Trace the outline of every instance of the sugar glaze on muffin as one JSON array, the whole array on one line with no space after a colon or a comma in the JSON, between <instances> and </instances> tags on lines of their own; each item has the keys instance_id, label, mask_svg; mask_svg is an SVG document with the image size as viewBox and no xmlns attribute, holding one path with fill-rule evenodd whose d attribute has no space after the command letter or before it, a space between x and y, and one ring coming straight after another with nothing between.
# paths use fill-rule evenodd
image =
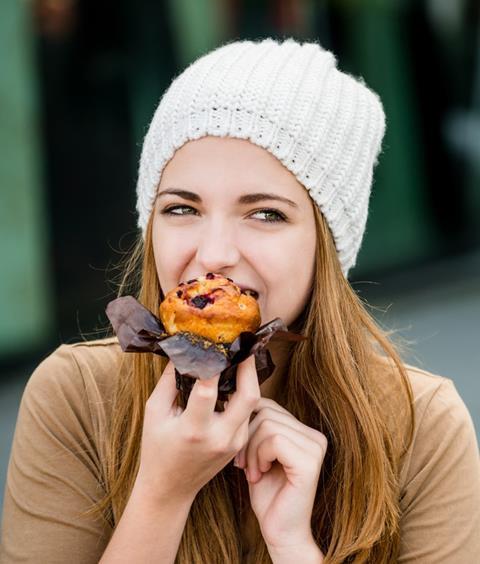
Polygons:
<instances>
[{"instance_id":1,"label":"sugar glaze on muffin","mask_svg":"<svg viewBox=\"0 0 480 564\"><path fill-rule=\"evenodd\" d=\"M260 327L261 321L259 306L253 291L243 290L229 278L212 273L207 274L181 284L166 294L164 301L160 305L160 318L168 334L173 335L179 332L188 332L205 338L217 343L227 344L232 342L244 331L254 332Z\"/></svg>"}]
</instances>

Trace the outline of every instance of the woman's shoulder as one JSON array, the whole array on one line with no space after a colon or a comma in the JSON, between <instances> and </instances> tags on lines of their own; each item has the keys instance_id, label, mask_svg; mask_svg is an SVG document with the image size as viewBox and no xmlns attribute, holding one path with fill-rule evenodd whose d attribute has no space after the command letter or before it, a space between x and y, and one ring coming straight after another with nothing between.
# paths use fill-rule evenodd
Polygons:
<instances>
[{"instance_id":1,"label":"woman's shoulder","mask_svg":"<svg viewBox=\"0 0 480 564\"><path fill-rule=\"evenodd\" d=\"M475 429L471 415L452 378L429 371L420 367L403 363L413 394L414 423L412 440L402 458L400 482L404 506L414 498L426 476L431 477L432 472L440 473L442 468L449 469L454 462L464 467L465 476L472 476L472 472L478 471L478 447ZM391 421L399 429L403 445L407 447L408 427L401 422L408 420L409 408L399 402L388 405L400 405ZM392 393L397 393L399 388L398 380L392 380L387 389Z\"/></svg>"},{"instance_id":2,"label":"woman's shoulder","mask_svg":"<svg viewBox=\"0 0 480 564\"><path fill-rule=\"evenodd\" d=\"M404 364L411 384L413 394L416 419L416 429L417 433L421 432L427 442L432 435L438 435L446 425L450 428L466 427L473 431L473 424L471 416L463 399L458 391L454 381L451 377L438 374L416 366Z\"/></svg>"},{"instance_id":3,"label":"woman's shoulder","mask_svg":"<svg viewBox=\"0 0 480 564\"><path fill-rule=\"evenodd\" d=\"M59 347L58 352L61 348L64 354L70 355L84 377L94 376L97 381L107 378L108 382L112 382L117 372L118 366L123 354L117 336L91 340L86 340L70 344L64 344Z\"/></svg>"},{"instance_id":4,"label":"woman's shoulder","mask_svg":"<svg viewBox=\"0 0 480 564\"><path fill-rule=\"evenodd\" d=\"M421 368L409 365L405 365L413 393L416 420L415 425L415 437L417 441L427 445L436 436L443 436L442 441L449 437L454 440L456 433L465 432L475 437L475 431L471 415L452 378L427 371Z\"/></svg>"},{"instance_id":5,"label":"woman's shoulder","mask_svg":"<svg viewBox=\"0 0 480 564\"><path fill-rule=\"evenodd\" d=\"M121 349L114 338L106 338L93 341L59 345L39 362L29 378L20 402L12 445L5 492L4 528L8 533L6 541L12 554L29 554L24 558L17 556L22 561L53 562L46 555L62 543L64 548L59 549L57 561L73 547L85 552L83 561L98 561L97 554L111 533L109 525L100 520L82 525L83 512L105 496L106 464L109 454L108 436L113 405L113 386L117 378ZM35 531L28 536L34 543L26 547L21 546L25 529ZM34 551L41 554L38 558L33 556Z\"/></svg>"},{"instance_id":6,"label":"woman's shoulder","mask_svg":"<svg viewBox=\"0 0 480 564\"><path fill-rule=\"evenodd\" d=\"M445 375L441 375L413 365L403 362L402 365L407 376L411 389L416 413L423 411L436 395L446 401L458 402L460 398L454 384L453 380ZM405 411L405 406L399 401L393 401L405 396L405 384L399 372L390 360L380 359L380 369L373 371L374 377L373 381L381 404L388 405L388 409Z\"/></svg>"},{"instance_id":7,"label":"woman's shoulder","mask_svg":"<svg viewBox=\"0 0 480 564\"><path fill-rule=\"evenodd\" d=\"M423 368L405 363L403 365L407 373L412 389L415 400L418 403L426 401L439 390L440 387L444 386L448 387L453 384L453 380L446 376L435 373Z\"/></svg>"},{"instance_id":8,"label":"woman's shoulder","mask_svg":"<svg viewBox=\"0 0 480 564\"><path fill-rule=\"evenodd\" d=\"M417 459L420 453L427 452L432 445L444 440L443 433L453 438L455 433L463 433L475 438L475 432L471 416L455 385L454 380L448 375L442 375L404 362L403 366L412 392L414 418L413 437L405 459L412 455ZM392 435L398 443L400 451L404 451L404 447L408 444L411 430L410 421L411 410L405 384L398 370L392 370L392 365L390 361L383 361L382 369L375 372L374 382L379 404Z\"/></svg>"},{"instance_id":9,"label":"woman's shoulder","mask_svg":"<svg viewBox=\"0 0 480 564\"><path fill-rule=\"evenodd\" d=\"M118 374L122 352L121 348L116 337L109 337L100 339L60 345L40 361L30 376L23 394L23 402L48 409L77 409L83 412L85 404L91 407L110 404L112 398L112 394Z\"/></svg>"},{"instance_id":10,"label":"woman's shoulder","mask_svg":"<svg viewBox=\"0 0 480 564\"><path fill-rule=\"evenodd\" d=\"M433 373L420 368L408 365L407 370L414 396L415 423L412 441L402 460L399 479L400 493L402 544L402 561L421 560L422 555L431 554L434 561L443 561L453 554L457 554L460 562L473 562L474 554L478 555L478 532L480 524L480 460L478 454L478 443L473 421L469 411L451 378Z\"/></svg>"}]
</instances>

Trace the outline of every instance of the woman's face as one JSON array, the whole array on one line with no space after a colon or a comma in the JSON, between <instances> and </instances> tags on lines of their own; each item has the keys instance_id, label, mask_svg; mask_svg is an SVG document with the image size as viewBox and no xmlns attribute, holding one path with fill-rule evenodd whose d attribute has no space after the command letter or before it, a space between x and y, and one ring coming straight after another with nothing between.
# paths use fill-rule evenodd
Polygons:
<instances>
[{"instance_id":1,"label":"woman's face","mask_svg":"<svg viewBox=\"0 0 480 564\"><path fill-rule=\"evenodd\" d=\"M212 272L226 275L243 288L254 289L257 293L263 324L278 316L289 326L303 310L312 285L316 232L311 200L306 190L286 168L269 152L245 140L230 138L205 137L187 143L177 150L163 171L154 210L152 234L155 260L159 281L164 294L182 282Z\"/></svg>"}]
</instances>

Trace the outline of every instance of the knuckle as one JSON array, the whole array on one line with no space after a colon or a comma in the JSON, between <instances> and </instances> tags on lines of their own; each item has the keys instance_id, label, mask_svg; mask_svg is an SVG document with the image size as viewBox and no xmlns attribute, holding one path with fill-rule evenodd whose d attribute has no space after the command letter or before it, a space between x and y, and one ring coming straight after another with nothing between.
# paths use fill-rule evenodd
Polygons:
<instances>
[{"instance_id":1,"label":"knuckle","mask_svg":"<svg viewBox=\"0 0 480 564\"><path fill-rule=\"evenodd\" d=\"M182 437L184 441L188 443L195 444L199 443L205 440L205 434L197 429L185 429L182 433Z\"/></svg>"},{"instance_id":2,"label":"knuckle","mask_svg":"<svg viewBox=\"0 0 480 564\"><path fill-rule=\"evenodd\" d=\"M271 438L272 444L274 448L278 448L282 446L284 442L284 438L282 435L278 434L274 434Z\"/></svg>"},{"instance_id":3,"label":"knuckle","mask_svg":"<svg viewBox=\"0 0 480 564\"><path fill-rule=\"evenodd\" d=\"M238 436L235 440L235 444L237 447L237 443L240 445L239 450L245 447L249 441L250 435L248 424L241 429L240 428Z\"/></svg>"},{"instance_id":4,"label":"knuckle","mask_svg":"<svg viewBox=\"0 0 480 564\"><path fill-rule=\"evenodd\" d=\"M239 438L235 438L232 443L232 448L235 453L239 452L245 445L247 442L248 438L244 441L240 436Z\"/></svg>"},{"instance_id":5,"label":"knuckle","mask_svg":"<svg viewBox=\"0 0 480 564\"><path fill-rule=\"evenodd\" d=\"M317 458L318 460L323 461L323 459L326 453L328 445L328 441L326 437L322 434L320 433L316 440L318 453Z\"/></svg>"},{"instance_id":6,"label":"knuckle","mask_svg":"<svg viewBox=\"0 0 480 564\"><path fill-rule=\"evenodd\" d=\"M320 442L327 441L327 439L325 435L319 430L312 427L308 427L308 429L312 432L312 436Z\"/></svg>"},{"instance_id":7,"label":"knuckle","mask_svg":"<svg viewBox=\"0 0 480 564\"><path fill-rule=\"evenodd\" d=\"M269 417L264 417L260 422L258 426L258 430L267 431L267 433L269 429L272 429L274 421L268 418Z\"/></svg>"},{"instance_id":8,"label":"knuckle","mask_svg":"<svg viewBox=\"0 0 480 564\"><path fill-rule=\"evenodd\" d=\"M256 406L260 398L260 394L256 394L248 393L250 394L246 394L244 401L249 408L252 409Z\"/></svg>"},{"instance_id":9,"label":"knuckle","mask_svg":"<svg viewBox=\"0 0 480 564\"><path fill-rule=\"evenodd\" d=\"M218 439L213 442L212 451L217 454L228 454L233 453L234 450L232 444L228 441L223 438L222 439Z\"/></svg>"},{"instance_id":10,"label":"knuckle","mask_svg":"<svg viewBox=\"0 0 480 564\"><path fill-rule=\"evenodd\" d=\"M322 433L319 431L317 431L317 434L318 440L323 449L326 450L328 446L328 440L326 436Z\"/></svg>"},{"instance_id":11,"label":"knuckle","mask_svg":"<svg viewBox=\"0 0 480 564\"><path fill-rule=\"evenodd\" d=\"M214 398L215 397L216 397L217 392L214 388L203 386L199 386L196 391L196 395L201 399L209 400Z\"/></svg>"}]
</instances>

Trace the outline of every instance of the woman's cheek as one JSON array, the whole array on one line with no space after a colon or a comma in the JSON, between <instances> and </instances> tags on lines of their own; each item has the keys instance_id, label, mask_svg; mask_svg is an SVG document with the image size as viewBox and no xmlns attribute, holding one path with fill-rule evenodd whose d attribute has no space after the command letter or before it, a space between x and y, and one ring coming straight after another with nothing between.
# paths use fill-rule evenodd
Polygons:
<instances>
[{"instance_id":1,"label":"woman's cheek","mask_svg":"<svg viewBox=\"0 0 480 564\"><path fill-rule=\"evenodd\" d=\"M281 253L271 248L264 254L257 253L255 260L252 257L249 262L255 267L258 278L262 280L263 290L259 300L262 316L262 320L268 321L276 317L279 317L288 324L288 320L286 318L291 316L295 292L294 283L296 275L288 266L285 261L286 257Z\"/></svg>"},{"instance_id":2,"label":"woman's cheek","mask_svg":"<svg viewBox=\"0 0 480 564\"><path fill-rule=\"evenodd\" d=\"M268 314L272 317L279 316L287 325L292 323L303 310L310 294L312 281L313 267L313 257L314 249L309 253L308 245L296 246L289 241L278 242L275 247L270 248L270 252L265 253L261 262L263 270L263 276L268 289ZM299 247L303 252L298 252Z\"/></svg>"},{"instance_id":3,"label":"woman's cheek","mask_svg":"<svg viewBox=\"0 0 480 564\"><path fill-rule=\"evenodd\" d=\"M195 250L193 244L194 238L188 237L179 237L172 233L164 233L155 244L154 249L154 255L157 268L157 272L160 283L163 290L167 291L176 286L182 278L182 274L188 266L191 257L195 255Z\"/></svg>"}]
</instances>

